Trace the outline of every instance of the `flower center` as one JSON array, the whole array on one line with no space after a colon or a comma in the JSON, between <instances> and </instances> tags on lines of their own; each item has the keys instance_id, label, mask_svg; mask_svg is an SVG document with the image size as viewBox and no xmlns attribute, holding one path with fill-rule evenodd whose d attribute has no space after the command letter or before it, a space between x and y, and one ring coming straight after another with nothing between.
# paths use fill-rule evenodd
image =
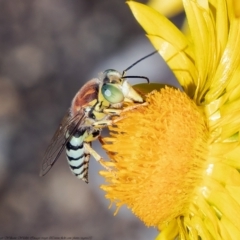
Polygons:
<instances>
[{"instance_id":1,"label":"flower center","mask_svg":"<svg viewBox=\"0 0 240 240\"><path fill-rule=\"evenodd\" d=\"M175 89L166 87L159 92L155 91L147 96L148 106L139 108L130 112L124 113L124 119L117 124L117 127L111 127L111 137L104 139L109 143L104 147L110 154L114 161L110 163L114 168L114 172L108 173L106 172L102 173L110 183L106 186L101 186L107 193L106 197L110 199L119 207L125 203L147 226L156 226L169 221L175 217L184 214L194 195L194 189L201 182L207 151L207 147L208 131L204 120L204 116L195 104L186 94Z\"/></svg>"}]
</instances>

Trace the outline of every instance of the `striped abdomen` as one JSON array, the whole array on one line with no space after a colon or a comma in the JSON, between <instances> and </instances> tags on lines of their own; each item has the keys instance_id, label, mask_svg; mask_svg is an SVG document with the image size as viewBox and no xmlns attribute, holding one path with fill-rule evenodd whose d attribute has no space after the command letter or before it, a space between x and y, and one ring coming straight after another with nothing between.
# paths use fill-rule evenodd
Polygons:
<instances>
[{"instance_id":1,"label":"striped abdomen","mask_svg":"<svg viewBox=\"0 0 240 240\"><path fill-rule=\"evenodd\" d=\"M90 155L85 149L84 146L86 144L91 144L89 143L85 143L84 140L86 136L87 132L86 129L80 129L75 132L66 145L66 150L67 158L70 168L74 175L81 179L87 183L88 183L88 167Z\"/></svg>"}]
</instances>

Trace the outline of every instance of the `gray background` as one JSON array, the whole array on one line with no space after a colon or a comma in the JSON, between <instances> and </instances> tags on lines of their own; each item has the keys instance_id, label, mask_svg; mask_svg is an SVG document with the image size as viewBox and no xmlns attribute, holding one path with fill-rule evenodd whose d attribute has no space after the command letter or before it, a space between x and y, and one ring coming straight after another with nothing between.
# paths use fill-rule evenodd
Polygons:
<instances>
[{"instance_id":1,"label":"gray background","mask_svg":"<svg viewBox=\"0 0 240 240\"><path fill-rule=\"evenodd\" d=\"M74 177L69 169L63 153L51 171L43 178L39 178L39 168L43 154L49 142L61 119L70 105L71 100L80 87L88 80L98 76L99 72L109 68L113 68L122 71L137 60L153 50L144 33L133 17L124 0L0 0L0 176L0 237L10 236L15 237L77 237L108 240L115 239L153 239L158 232L154 229L145 227L127 208L122 208L117 216L113 216L114 208L108 209L109 201L104 198L104 192L98 189L103 180L97 172L102 168L92 158L90 164L90 181L88 185ZM166 82L174 80L160 56L156 55L146 60L130 70L128 74L148 76L153 82L159 81ZM98 143L94 143L94 148L104 156Z\"/></svg>"}]
</instances>

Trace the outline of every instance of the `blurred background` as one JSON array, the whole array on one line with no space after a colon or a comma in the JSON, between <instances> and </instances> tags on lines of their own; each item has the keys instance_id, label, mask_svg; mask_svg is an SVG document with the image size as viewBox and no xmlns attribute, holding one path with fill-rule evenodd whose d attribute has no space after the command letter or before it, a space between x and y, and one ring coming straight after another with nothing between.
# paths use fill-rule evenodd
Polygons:
<instances>
[{"instance_id":1,"label":"blurred background","mask_svg":"<svg viewBox=\"0 0 240 240\"><path fill-rule=\"evenodd\" d=\"M73 237L105 240L120 239L153 239L157 233L156 229L146 227L126 208L121 208L117 216L113 216L115 208L108 209L109 201L104 198L104 192L98 188L105 181L97 174L101 167L93 158L90 162L89 185L71 175L64 153L46 176L39 178L40 164L44 153L61 119L69 108L71 101L75 94L84 83L92 78L97 77L100 72L110 68L116 69L121 72L137 60L154 50L145 36L143 31L133 17L128 7L123 0L24 0L0 0L0 237L64 237L68 238ZM149 77L152 82L170 82L175 80L158 54L143 61L128 72L129 75L141 75ZM101 155L105 156L100 146L96 141L93 146ZM177 16L174 20L177 24L182 17Z\"/></svg>"}]
</instances>

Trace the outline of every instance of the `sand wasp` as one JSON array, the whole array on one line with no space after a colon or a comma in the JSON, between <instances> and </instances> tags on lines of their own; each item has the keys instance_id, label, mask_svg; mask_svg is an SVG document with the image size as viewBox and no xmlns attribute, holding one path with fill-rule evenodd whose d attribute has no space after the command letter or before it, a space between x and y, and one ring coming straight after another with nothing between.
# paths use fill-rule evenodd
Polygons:
<instances>
[{"instance_id":1,"label":"sand wasp","mask_svg":"<svg viewBox=\"0 0 240 240\"><path fill-rule=\"evenodd\" d=\"M88 169L90 154L102 165L107 168L104 164L104 162L100 155L91 147L91 142L99 138L101 133L102 128L113 124L120 119L113 120L112 117L117 116L123 111L128 111L144 103L144 101L140 94L134 90L132 86L128 83L127 78L145 78L148 82L148 78L143 76L125 76L126 71L142 60L156 53L155 51L134 63L121 74L117 71L112 69L105 70L99 78L95 78L87 82L77 93L73 99L69 110L63 119L53 137L44 155L39 176L44 176L52 167L66 146L66 153L69 166L73 174L88 184ZM124 108L123 105L126 102L131 102L135 104Z\"/></svg>"}]
</instances>

